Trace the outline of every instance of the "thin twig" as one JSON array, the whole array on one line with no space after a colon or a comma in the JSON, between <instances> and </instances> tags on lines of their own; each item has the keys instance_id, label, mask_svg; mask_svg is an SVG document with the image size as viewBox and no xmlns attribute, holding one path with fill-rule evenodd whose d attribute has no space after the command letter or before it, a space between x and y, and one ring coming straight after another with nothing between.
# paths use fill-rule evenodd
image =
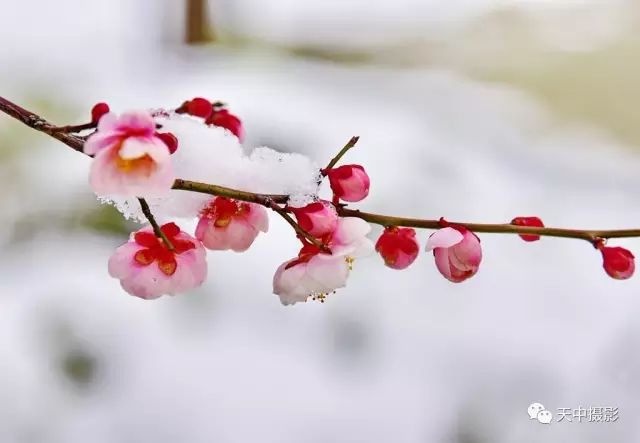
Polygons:
<instances>
[{"instance_id":1,"label":"thin twig","mask_svg":"<svg viewBox=\"0 0 640 443\"><path fill-rule=\"evenodd\" d=\"M142 211L145 216L151 225L156 236L161 239L170 251L174 251L174 246L168 238L161 229L154 217L146 200L142 198L138 198Z\"/></svg>"},{"instance_id":2,"label":"thin twig","mask_svg":"<svg viewBox=\"0 0 640 443\"><path fill-rule=\"evenodd\" d=\"M353 136L347 143L320 173L324 176L326 176L329 170L333 168L348 151L355 146L359 139L359 136Z\"/></svg>"},{"instance_id":3,"label":"thin twig","mask_svg":"<svg viewBox=\"0 0 640 443\"><path fill-rule=\"evenodd\" d=\"M68 125L64 126L52 127L51 131L57 133L78 133L85 130L93 129L97 127L97 123L93 122L83 124L75 125Z\"/></svg>"}]
</instances>

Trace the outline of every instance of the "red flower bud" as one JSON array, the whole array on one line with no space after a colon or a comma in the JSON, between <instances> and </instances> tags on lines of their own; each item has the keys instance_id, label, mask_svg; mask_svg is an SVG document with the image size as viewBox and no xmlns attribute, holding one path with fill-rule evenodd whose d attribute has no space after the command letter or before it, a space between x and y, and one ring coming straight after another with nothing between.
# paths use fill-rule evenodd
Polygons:
<instances>
[{"instance_id":1,"label":"red flower bud","mask_svg":"<svg viewBox=\"0 0 640 443\"><path fill-rule=\"evenodd\" d=\"M210 117L213 111L212 103L208 100L200 97L196 97L191 100L187 103L187 113L193 116L201 117L205 120Z\"/></svg>"},{"instance_id":2,"label":"red flower bud","mask_svg":"<svg viewBox=\"0 0 640 443\"><path fill-rule=\"evenodd\" d=\"M416 239L416 231L412 228L387 227L379 238L375 246L376 251L381 255L388 267L399 270L406 268L413 263L417 256L419 251L419 245Z\"/></svg>"},{"instance_id":3,"label":"red flower bud","mask_svg":"<svg viewBox=\"0 0 640 443\"><path fill-rule=\"evenodd\" d=\"M370 180L362 165L345 165L327 171L327 175L329 179L331 188L335 196L345 201L352 202L357 202L362 200L368 195L370 186Z\"/></svg>"},{"instance_id":4,"label":"red flower bud","mask_svg":"<svg viewBox=\"0 0 640 443\"><path fill-rule=\"evenodd\" d=\"M178 145L178 140L175 136L175 135L169 132L163 133L156 132L156 136L159 138L166 144L168 148L170 153L172 154L177 151Z\"/></svg>"},{"instance_id":5,"label":"red flower bud","mask_svg":"<svg viewBox=\"0 0 640 443\"><path fill-rule=\"evenodd\" d=\"M635 269L634 255L627 249L620 247L608 247L602 246L600 248L603 259L603 266L607 274L614 279L622 280L630 278L633 274Z\"/></svg>"},{"instance_id":6,"label":"red flower bud","mask_svg":"<svg viewBox=\"0 0 640 443\"><path fill-rule=\"evenodd\" d=\"M228 130L238 137L238 139L242 142L244 138L244 129L241 121L238 117L234 115L229 113L227 109L221 109L213 112L210 117L206 120L206 124L211 125L222 127Z\"/></svg>"},{"instance_id":7,"label":"red flower bud","mask_svg":"<svg viewBox=\"0 0 640 443\"><path fill-rule=\"evenodd\" d=\"M541 227L545 227L541 219L535 216L529 217L517 217L512 220L511 224L520 226ZM540 235L536 235L518 234L524 241L531 242L536 241L540 239Z\"/></svg>"},{"instance_id":8,"label":"red flower bud","mask_svg":"<svg viewBox=\"0 0 640 443\"><path fill-rule=\"evenodd\" d=\"M183 114L188 113L188 106L190 102L189 100L185 101L184 101L179 107L175 109L175 112L178 114Z\"/></svg>"},{"instance_id":9,"label":"red flower bud","mask_svg":"<svg viewBox=\"0 0 640 443\"><path fill-rule=\"evenodd\" d=\"M333 232L336 228L338 220L338 216L334 206L330 203L322 200L310 204L301 208L290 208L295 216L300 227L315 237L320 237Z\"/></svg>"},{"instance_id":10,"label":"red flower bud","mask_svg":"<svg viewBox=\"0 0 640 443\"><path fill-rule=\"evenodd\" d=\"M91 114L91 122L95 124L97 124L102 116L110 112L110 109L107 103L101 102L96 104L92 107Z\"/></svg>"}]
</instances>

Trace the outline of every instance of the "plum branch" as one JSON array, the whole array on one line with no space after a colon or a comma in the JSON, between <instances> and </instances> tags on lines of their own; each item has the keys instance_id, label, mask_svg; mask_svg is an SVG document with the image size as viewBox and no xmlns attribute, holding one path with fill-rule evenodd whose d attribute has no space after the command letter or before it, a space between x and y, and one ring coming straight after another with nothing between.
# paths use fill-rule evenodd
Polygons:
<instances>
[{"instance_id":1,"label":"plum branch","mask_svg":"<svg viewBox=\"0 0 640 443\"><path fill-rule=\"evenodd\" d=\"M521 226L507 223L492 224L486 223L454 222L441 219L419 219L366 212L348 208L341 204L336 207L339 216L359 218L369 223L390 227L409 227L427 229L439 229L446 226L457 225L477 233L513 234L580 239L588 241L595 247L599 247L604 239L640 237L640 228L611 230L591 229L573 229L550 227ZM258 204L273 210L283 217L295 229L296 233L320 247L325 247L300 227L287 213L291 211L285 206L290 196L278 194L263 194L230 188L218 185L180 179L176 179L172 188L176 190L201 193ZM40 116L0 96L0 111L14 118L32 129L47 134L79 152L83 152L84 137L71 134L70 131L90 129L96 126L90 123L81 125L55 126ZM341 159L358 142L358 137L353 137L348 142L320 173L325 176L327 170L335 166ZM140 200L144 212L146 202ZM147 216L153 227L152 217Z\"/></svg>"}]
</instances>

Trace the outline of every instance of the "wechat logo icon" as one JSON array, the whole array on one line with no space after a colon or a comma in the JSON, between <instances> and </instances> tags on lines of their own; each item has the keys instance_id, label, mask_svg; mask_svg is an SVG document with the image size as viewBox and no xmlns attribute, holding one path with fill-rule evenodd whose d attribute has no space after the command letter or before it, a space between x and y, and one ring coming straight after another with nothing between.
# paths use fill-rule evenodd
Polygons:
<instances>
[{"instance_id":1,"label":"wechat logo icon","mask_svg":"<svg viewBox=\"0 0 640 443\"><path fill-rule=\"evenodd\" d=\"M539 423L546 424L550 424L552 420L552 414L550 411L546 410L544 406L540 403L532 403L527 410L530 419L537 419Z\"/></svg>"}]
</instances>

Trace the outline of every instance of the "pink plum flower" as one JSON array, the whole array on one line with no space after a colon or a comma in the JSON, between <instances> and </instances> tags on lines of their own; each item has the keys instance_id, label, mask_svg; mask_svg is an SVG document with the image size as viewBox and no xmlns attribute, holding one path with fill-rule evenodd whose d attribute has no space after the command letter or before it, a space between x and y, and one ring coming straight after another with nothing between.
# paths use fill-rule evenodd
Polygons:
<instances>
[{"instance_id":1,"label":"pink plum flower","mask_svg":"<svg viewBox=\"0 0 640 443\"><path fill-rule=\"evenodd\" d=\"M482 257L480 241L476 235L464 227L458 226L452 226L440 229L431 235L427 241L426 250L433 251L437 268L442 275L449 280L456 283L461 282L473 276L478 270Z\"/></svg>"},{"instance_id":2,"label":"pink plum flower","mask_svg":"<svg viewBox=\"0 0 640 443\"><path fill-rule=\"evenodd\" d=\"M334 206L330 203L324 200L320 200L300 208L291 207L290 209L295 216L300 227L315 237L321 237L334 231L338 222L338 216Z\"/></svg>"},{"instance_id":3,"label":"pink plum flower","mask_svg":"<svg viewBox=\"0 0 640 443\"><path fill-rule=\"evenodd\" d=\"M260 232L268 232L268 217L266 209L260 205L242 202L222 197L216 197L202 210L195 234L198 239L203 242L205 247L212 250L226 250L230 249L237 252L242 252L248 249Z\"/></svg>"},{"instance_id":4,"label":"pink plum flower","mask_svg":"<svg viewBox=\"0 0 640 443\"><path fill-rule=\"evenodd\" d=\"M601 246L599 248L602 254L603 260L603 267L609 276L615 279L622 280L630 278L633 274L635 270L635 266L634 255L627 249L620 247L609 247Z\"/></svg>"},{"instance_id":5,"label":"pink plum flower","mask_svg":"<svg viewBox=\"0 0 640 443\"><path fill-rule=\"evenodd\" d=\"M515 217L511 222L511 224L520 226L541 227L545 227L542 221L539 217L533 216L529 217ZM537 241L541 238L539 235L523 234L518 234L524 241L529 242Z\"/></svg>"},{"instance_id":6,"label":"pink plum flower","mask_svg":"<svg viewBox=\"0 0 640 443\"><path fill-rule=\"evenodd\" d=\"M416 258L419 252L419 245L416 239L416 233L413 228L391 227L387 227L380 236L375 246L376 250L382 257L388 267L399 270L404 269L411 265Z\"/></svg>"},{"instance_id":7,"label":"pink plum flower","mask_svg":"<svg viewBox=\"0 0 640 443\"><path fill-rule=\"evenodd\" d=\"M357 218L341 218L338 222L335 231L325 237L325 244L330 248L331 253L324 252L318 247L308 243L303 246L297 257L282 264L277 270L273 279L273 292L280 297L282 305L288 305L306 301L310 297L324 301L325 297L337 289L345 286L355 258L370 254L373 250L373 243L365 236L371 229L367 223Z\"/></svg>"},{"instance_id":8,"label":"pink plum flower","mask_svg":"<svg viewBox=\"0 0 640 443\"><path fill-rule=\"evenodd\" d=\"M335 196L344 201L351 202L357 202L363 200L369 194L370 182L369 177L362 166L353 164L355 165L345 165L326 171L328 177L330 182L330 186Z\"/></svg>"},{"instance_id":9,"label":"pink plum flower","mask_svg":"<svg viewBox=\"0 0 640 443\"><path fill-rule=\"evenodd\" d=\"M207 118L205 123L209 125L213 125L227 129L232 133L242 142L244 138L244 128L240 119L225 109L218 110L214 110L212 114Z\"/></svg>"},{"instance_id":10,"label":"pink plum flower","mask_svg":"<svg viewBox=\"0 0 640 443\"><path fill-rule=\"evenodd\" d=\"M115 195L133 197L153 197L166 195L172 187L175 178L171 161L169 148L156 133L155 122L148 112L133 111L123 114L119 117L112 113L107 113L100 118L97 130L85 143L84 150L86 154L95 156L91 166L90 183L94 192L100 195Z\"/></svg>"},{"instance_id":11,"label":"pink plum flower","mask_svg":"<svg viewBox=\"0 0 640 443\"><path fill-rule=\"evenodd\" d=\"M172 244L174 249L170 250L160 238L156 237L151 227L144 228L132 234L130 240L116 250L109 260L108 266L109 274L113 277L119 279L124 290L130 294L145 299L155 299L164 294L174 295L188 291L201 285L207 276L206 251L200 242L183 231L174 223L167 223L160 228Z\"/></svg>"}]
</instances>

